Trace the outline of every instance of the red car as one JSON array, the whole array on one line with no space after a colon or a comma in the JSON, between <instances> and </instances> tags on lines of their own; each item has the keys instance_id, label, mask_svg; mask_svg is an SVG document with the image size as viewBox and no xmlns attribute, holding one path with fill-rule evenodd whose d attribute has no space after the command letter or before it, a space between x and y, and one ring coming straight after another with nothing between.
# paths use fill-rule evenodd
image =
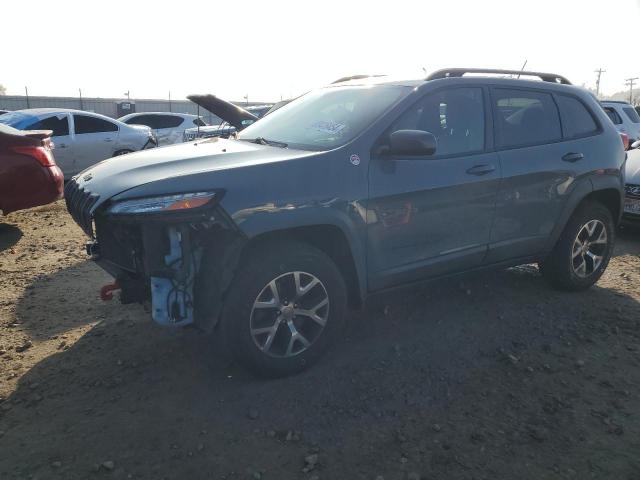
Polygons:
<instances>
[{"instance_id":1,"label":"red car","mask_svg":"<svg viewBox=\"0 0 640 480\"><path fill-rule=\"evenodd\" d=\"M63 197L63 187L64 177L56 163L52 153L53 145L50 139L51 131L22 131L0 124L0 209L5 215L14 211L47 204Z\"/></svg>"}]
</instances>

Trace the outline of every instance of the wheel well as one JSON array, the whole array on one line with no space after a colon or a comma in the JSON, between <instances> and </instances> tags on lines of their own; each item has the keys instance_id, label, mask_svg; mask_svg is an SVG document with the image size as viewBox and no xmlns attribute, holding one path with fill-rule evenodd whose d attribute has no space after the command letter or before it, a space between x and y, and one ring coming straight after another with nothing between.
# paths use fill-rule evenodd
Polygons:
<instances>
[{"instance_id":1,"label":"wheel well","mask_svg":"<svg viewBox=\"0 0 640 480\"><path fill-rule=\"evenodd\" d=\"M620 193L617 189L609 188L611 189L606 189L595 191L586 196L582 203L589 201L596 201L602 204L609 209L614 219L614 222L617 222L619 218L621 205L621 198Z\"/></svg>"},{"instance_id":2,"label":"wheel well","mask_svg":"<svg viewBox=\"0 0 640 480\"><path fill-rule=\"evenodd\" d=\"M267 242L285 239L294 240L311 245L324 253L331 258L341 272L347 286L349 303L356 308L362 305L363 299L360 291L358 275L350 246L344 233L336 226L326 224L322 225L307 226L269 232L256 236L249 241L242 254L243 257L248 251L263 245Z\"/></svg>"}]
</instances>

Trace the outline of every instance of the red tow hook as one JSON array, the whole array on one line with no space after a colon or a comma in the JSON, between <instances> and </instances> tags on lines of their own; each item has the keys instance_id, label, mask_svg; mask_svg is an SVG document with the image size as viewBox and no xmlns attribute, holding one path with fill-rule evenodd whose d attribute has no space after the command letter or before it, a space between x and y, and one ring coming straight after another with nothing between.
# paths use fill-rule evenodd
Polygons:
<instances>
[{"instance_id":1,"label":"red tow hook","mask_svg":"<svg viewBox=\"0 0 640 480\"><path fill-rule=\"evenodd\" d=\"M113 299L113 292L120 289L119 283L115 282L113 283L104 285L100 290L100 297L102 301L109 301Z\"/></svg>"}]
</instances>

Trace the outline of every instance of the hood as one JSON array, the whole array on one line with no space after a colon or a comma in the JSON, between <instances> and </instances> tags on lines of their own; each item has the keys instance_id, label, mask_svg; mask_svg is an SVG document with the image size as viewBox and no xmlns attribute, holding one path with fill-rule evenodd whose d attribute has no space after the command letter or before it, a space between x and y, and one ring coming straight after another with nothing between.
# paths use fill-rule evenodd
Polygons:
<instances>
[{"instance_id":1,"label":"hood","mask_svg":"<svg viewBox=\"0 0 640 480\"><path fill-rule=\"evenodd\" d=\"M259 118L244 109L210 94L205 95L191 95L187 96L188 99L212 113L235 127L239 130L256 121Z\"/></svg>"},{"instance_id":2,"label":"hood","mask_svg":"<svg viewBox=\"0 0 640 480\"><path fill-rule=\"evenodd\" d=\"M79 187L100 197L91 210L93 211L110 198L135 187L166 179L174 179L175 192L157 191L159 195L180 192L179 177L196 174L243 168L294 159L314 154L315 152L304 151L260 145L244 141L226 140L215 137L202 141L178 144L161 148L141 151L104 160L77 175L75 179ZM224 185L212 185L212 187L224 188Z\"/></svg>"},{"instance_id":3,"label":"hood","mask_svg":"<svg viewBox=\"0 0 640 480\"><path fill-rule=\"evenodd\" d=\"M631 184L640 185L640 149L634 149L627 152L627 157L625 173L626 180L625 180L627 184Z\"/></svg>"}]
</instances>

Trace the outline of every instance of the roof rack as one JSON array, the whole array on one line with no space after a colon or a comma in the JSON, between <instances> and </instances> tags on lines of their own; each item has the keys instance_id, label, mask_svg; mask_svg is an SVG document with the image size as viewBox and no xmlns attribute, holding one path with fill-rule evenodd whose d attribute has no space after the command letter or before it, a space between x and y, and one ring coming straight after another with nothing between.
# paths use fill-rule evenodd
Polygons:
<instances>
[{"instance_id":1,"label":"roof rack","mask_svg":"<svg viewBox=\"0 0 640 480\"><path fill-rule=\"evenodd\" d=\"M369 78L380 77L385 75L378 74L370 75L365 74L361 74L359 75L355 75L343 77L330 83L333 84L341 83L353 80L357 80Z\"/></svg>"},{"instance_id":2,"label":"roof rack","mask_svg":"<svg viewBox=\"0 0 640 480\"><path fill-rule=\"evenodd\" d=\"M451 68L438 70L430 74L425 80L430 80L454 77L461 77L467 74L504 74L521 76L531 76L538 77L543 81L547 82L571 85L571 82L563 76L557 74L515 70L490 69L476 68Z\"/></svg>"}]
</instances>

